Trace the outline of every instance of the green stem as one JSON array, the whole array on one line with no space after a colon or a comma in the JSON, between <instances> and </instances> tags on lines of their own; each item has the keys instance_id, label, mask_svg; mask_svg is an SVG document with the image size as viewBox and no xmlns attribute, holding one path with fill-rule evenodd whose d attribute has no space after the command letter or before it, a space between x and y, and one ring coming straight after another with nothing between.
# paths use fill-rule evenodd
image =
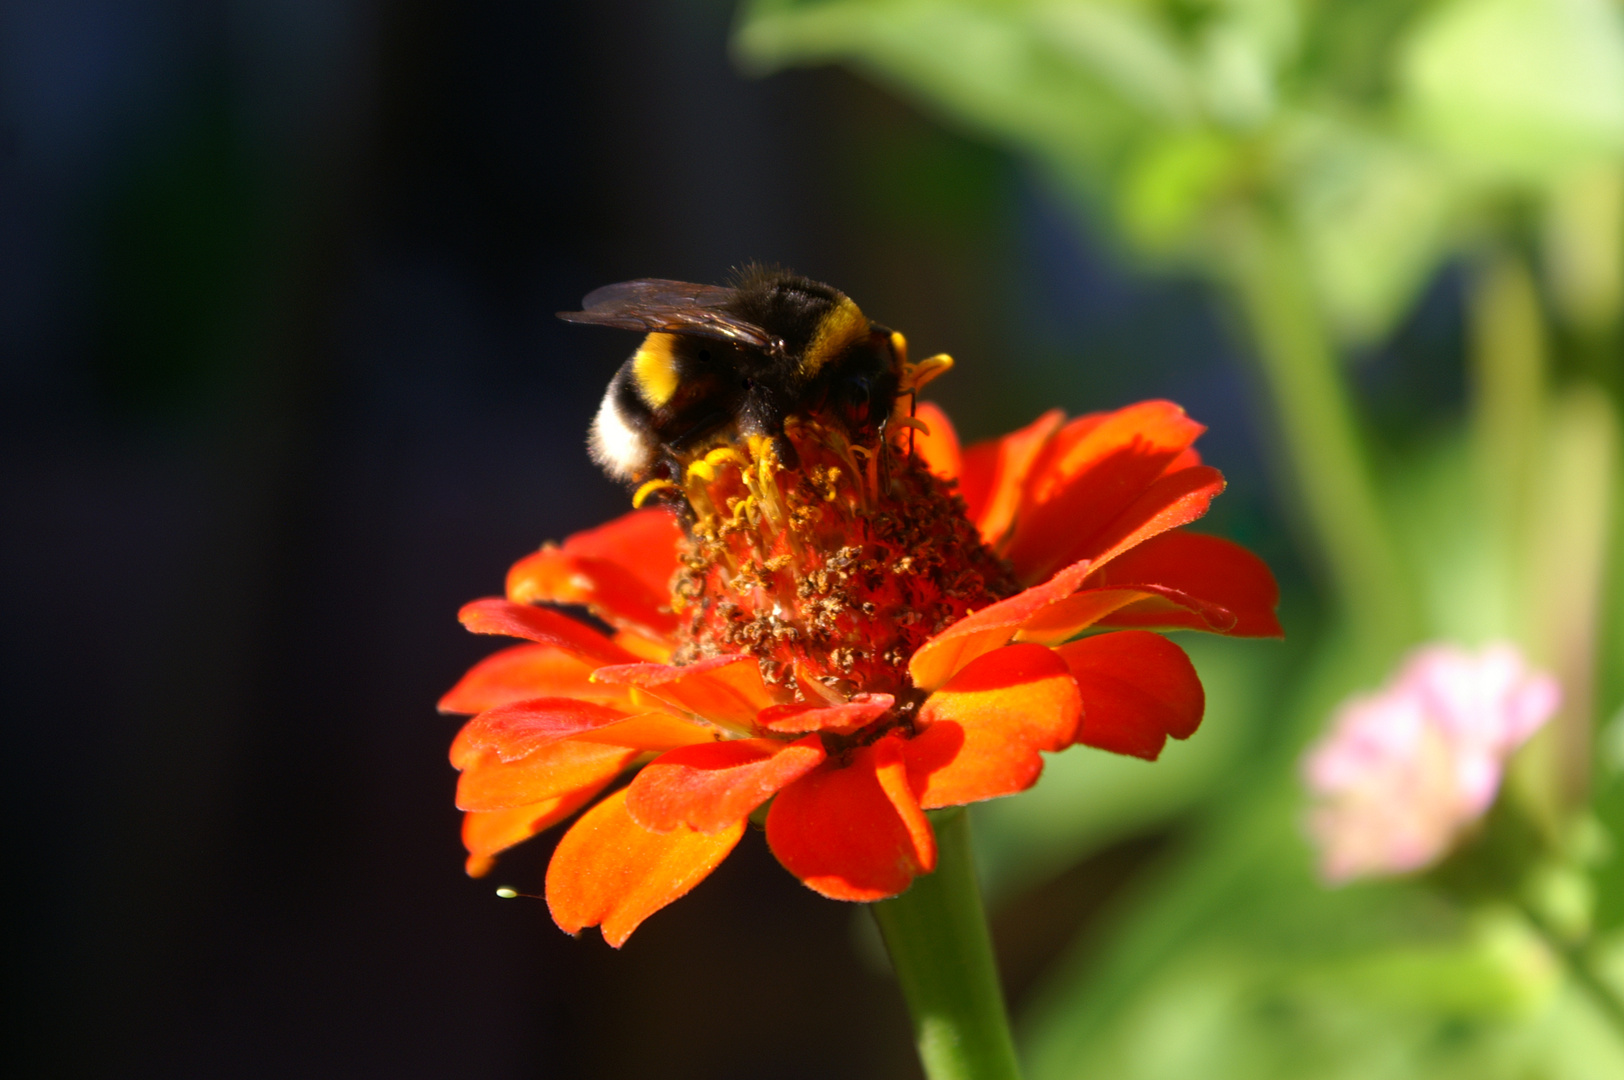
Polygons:
<instances>
[{"instance_id":1,"label":"green stem","mask_svg":"<svg viewBox=\"0 0 1624 1080\"><path fill-rule=\"evenodd\" d=\"M1492 253L1477 271L1469 299L1473 421L1481 496L1488 512L1491 536L1509 578L1521 570L1525 519L1545 406L1545 333L1535 282L1522 261L1507 251Z\"/></svg>"},{"instance_id":2,"label":"green stem","mask_svg":"<svg viewBox=\"0 0 1624 1080\"><path fill-rule=\"evenodd\" d=\"M1228 277L1251 329L1303 505L1339 597L1352 620L1359 642L1382 650L1405 643L1417 630L1417 615L1380 501L1344 380L1341 363L1310 286L1307 271L1288 231L1259 210L1242 210L1227 223Z\"/></svg>"},{"instance_id":3,"label":"green stem","mask_svg":"<svg viewBox=\"0 0 1624 1080\"><path fill-rule=\"evenodd\" d=\"M1624 1002L1613 988L1600 975L1591 960L1588 952L1575 948L1569 948L1562 953L1570 972L1577 983L1587 991L1598 1008L1606 1017L1620 1038L1624 1040Z\"/></svg>"},{"instance_id":4,"label":"green stem","mask_svg":"<svg viewBox=\"0 0 1624 1080\"><path fill-rule=\"evenodd\" d=\"M1594 964L1586 944L1570 942L1561 935L1533 907L1522 905L1523 913L1549 947L1562 961L1570 976L1590 997L1592 1002L1611 1025L1620 1039L1624 1041L1624 1000L1613 986L1605 980Z\"/></svg>"},{"instance_id":5,"label":"green stem","mask_svg":"<svg viewBox=\"0 0 1624 1080\"><path fill-rule=\"evenodd\" d=\"M971 854L969 815L961 809L933 816L938 847L935 873L918 878L902 896L870 905L910 1010L920 1059L929 1080L1019 1080L1019 1070Z\"/></svg>"}]
</instances>

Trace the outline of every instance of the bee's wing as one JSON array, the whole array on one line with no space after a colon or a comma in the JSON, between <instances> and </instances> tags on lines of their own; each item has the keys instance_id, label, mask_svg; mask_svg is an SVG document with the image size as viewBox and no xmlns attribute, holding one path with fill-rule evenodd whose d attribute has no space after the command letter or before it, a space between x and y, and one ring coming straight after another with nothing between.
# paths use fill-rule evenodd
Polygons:
<instances>
[{"instance_id":1,"label":"bee's wing","mask_svg":"<svg viewBox=\"0 0 1624 1080\"><path fill-rule=\"evenodd\" d=\"M766 331L725 311L724 306L736 297L735 289L661 279L641 279L600 287L584 297L582 312L558 312L558 317L568 322L598 325L649 332L660 331L709 337L765 349L775 348L777 342Z\"/></svg>"}]
</instances>

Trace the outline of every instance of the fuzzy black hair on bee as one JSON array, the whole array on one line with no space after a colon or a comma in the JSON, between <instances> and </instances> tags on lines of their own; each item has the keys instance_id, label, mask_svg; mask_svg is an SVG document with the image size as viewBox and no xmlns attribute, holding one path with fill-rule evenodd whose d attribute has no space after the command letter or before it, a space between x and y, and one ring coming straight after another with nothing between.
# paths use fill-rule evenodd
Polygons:
<instances>
[{"instance_id":1,"label":"fuzzy black hair on bee","mask_svg":"<svg viewBox=\"0 0 1624 1080\"><path fill-rule=\"evenodd\" d=\"M599 288L584 299L582 311L559 313L567 321L645 331L646 337L613 377L590 431L589 446L594 460L616 479L641 483L664 467L673 479L680 479L682 465L718 444L757 435L773 439L782 462L793 466L795 453L783 431L789 416L816 414L821 421L842 424L853 438L866 442L882 433L897 398L902 362L889 330L869 320L847 296L830 286L775 268L753 266L739 273L731 286L708 286L661 279L642 279Z\"/></svg>"}]
</instances>

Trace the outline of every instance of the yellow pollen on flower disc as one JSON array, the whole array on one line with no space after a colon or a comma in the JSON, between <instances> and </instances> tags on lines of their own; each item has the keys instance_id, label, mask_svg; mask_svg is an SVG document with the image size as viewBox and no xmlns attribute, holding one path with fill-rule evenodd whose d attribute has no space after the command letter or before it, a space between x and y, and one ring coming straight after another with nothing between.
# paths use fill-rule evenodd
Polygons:
<instances>
[{"instance_id":1,"label":"yellow pollen on flower disc","mask_svg":"<svg viewBox=\"0 0 1624 1080\"><path fill-rule=\"evenodd\" d=\"M967 614L1015 591L1006 565L982 543L958 496L901 446L855 444L840 428L805 419L785 427L799 464L784 468L770 438L755 436L688 464L683 485L693 515L672 602L684 621L675 658L679 664L737 652L756 657L767 682L791 690L797 699L831 703L862 693L889 693L902 701L916 698L907 677L907 661L924 641Z\"/></svg>"}]
</instances>

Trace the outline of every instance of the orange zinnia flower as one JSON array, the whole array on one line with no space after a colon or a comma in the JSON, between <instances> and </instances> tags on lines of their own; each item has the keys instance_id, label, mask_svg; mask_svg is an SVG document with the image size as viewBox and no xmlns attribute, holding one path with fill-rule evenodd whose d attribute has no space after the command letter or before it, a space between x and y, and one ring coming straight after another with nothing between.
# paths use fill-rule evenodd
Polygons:
<instances>
[{"instance_id":1,"label":"orange zinnia flower","mask_svg":"<svg viewBox=\"0 0 1624 1080\"><path fill-rule=\"evenodd\" d=\"M772 439L715 449L690 467L679 490L682 517L665 507L645 508L521 559L509 572L506 597L473 601L460 614L470 631L528 639L477 664L440 703L443 711L474 714L452 744L470 875L485 874L497 853L567 818L635 768L631 782L591 806L560 840L547 871L546 897L556 923L570 933L595 924L616 947L649 915L689 891L729 853L764 805L766 840L779 861L810 888L832 898L866 902L897 895L935 864L935 837L925 811L1018 793L1037 781L1045 753L1080 744L1154 760L1168 737L1188 738L1202 719L1204 691L1184 651L1148 628L1205 630L1237 636L1278 636L1276 583L1260 559L1231 542L1179 528L1201 516L1225 482L1191 447L1203 428L1170 402L1153 401L1070 420L1053 411L1019 432L962 450L942 412L922 405L917 426L869 449L811 418L790 422L786 432L799 464L783 469ZM614 630L608 635L540 604L582 605Z\"/></svg>"}]
</instances>

